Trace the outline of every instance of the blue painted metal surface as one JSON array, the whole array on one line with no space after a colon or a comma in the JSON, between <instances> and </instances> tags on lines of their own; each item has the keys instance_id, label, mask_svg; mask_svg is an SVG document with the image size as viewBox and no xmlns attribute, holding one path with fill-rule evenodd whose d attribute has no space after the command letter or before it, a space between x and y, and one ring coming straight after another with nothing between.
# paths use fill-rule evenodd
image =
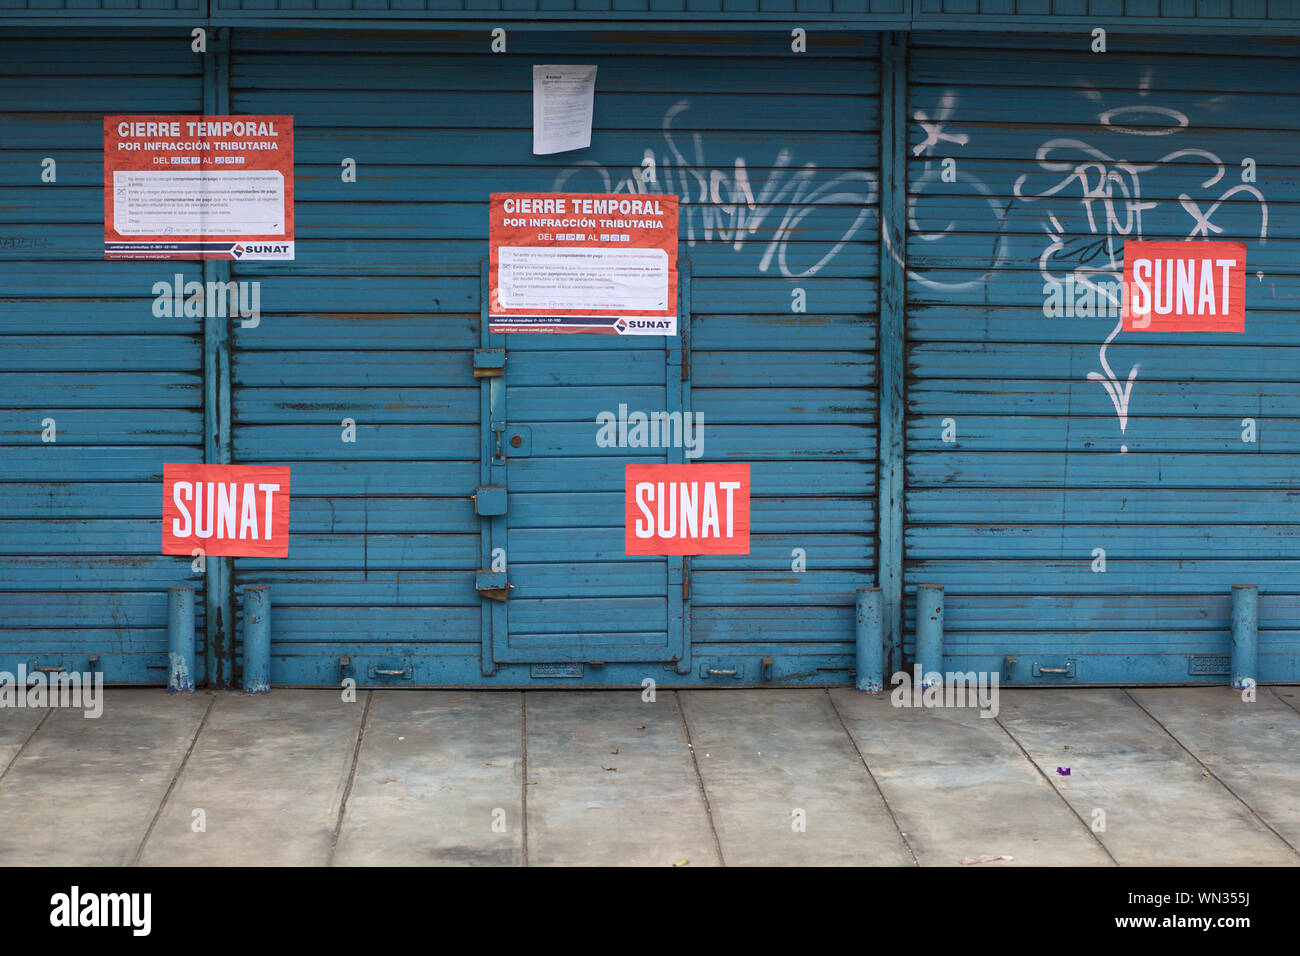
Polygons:
<instances>
[{"instance_id":1,"label":"blue painted metal surface","mask_svg":"<svg viewBox=\"0 0 1300 956\"><path fill-rule=\"evenodd\" d=\"M194 588L189 585L169 588L168 599L168 691L172 693L193 692L195 688L196 663L195 642Z\"/></svg>"},{"instance_id":2,"label":"blue painted metal surface","mask_svg":"<svg viewBox=\"0 0 1300 956\"><path fill-rule=\"evenodd\" d=\"M1009 670L1016 682L1221 682L1229 679L1230 585L1246 578L1267 590L1260 621L1259 678L1276 681L1300 679L1300 634L1293 611L1300 592L1294 420L1297 414L1294 262L1300 200L1292 167L1300 142L1300 126L1281 104L1296 95L1296 42L1273 40L1264 59L1258 43L1177 39L1111 40L1106 55L1090 53L1085 37L990 41L982 36L916 36L910 52L908 361L906 577L909 589L931 580L946 587L945 655L950 670ZM1127 238L1182 239L1204 236L1247 243L1246 333L1151 335L1117 331L1118 318L1045 313L1046 283L1116 273Z\"/></svg>"},{"instance_id":3,"label":"blue painted metal surface","mask_svg":"<svg viewBox=\"0 0 1300 956\"><path fill-rule=\"evenodd\" d=\"M1231 686L1236 689L1243 689L1254 686L1258 679L1258 587L1238 585L1232 588L1231 669Z\"/></svg>"}]
</instances>

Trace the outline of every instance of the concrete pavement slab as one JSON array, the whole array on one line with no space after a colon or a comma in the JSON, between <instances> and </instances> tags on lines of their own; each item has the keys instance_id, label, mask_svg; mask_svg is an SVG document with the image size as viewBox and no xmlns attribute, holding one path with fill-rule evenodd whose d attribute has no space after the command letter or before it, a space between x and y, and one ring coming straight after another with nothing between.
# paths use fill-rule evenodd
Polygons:
<instances>
[{"instance_id":1,"label":"concrete pavement slab","mask_svg":"<svg viewBox=\"0 0 1300 956\"><path fill-rule=\"evenodd\" d=\"M1222 687L1203 688L1002 690L999 721L980 717L976 708L893 708L887 699L841 689L661 692L648 704L638 690L595 692L372 691L349 703L331 690L276 690L264 697L223 691L171 696L159 689L109 689L100 719L85 719L81 710L0 710L0 745L13 761L0 785L0 865L127 865L140 851L143 864L316 864L368 864L629 864L894 863L948 864L985 853L1012 855L1018 863L1073 864L1107 862L1088 827L1095 807L1107 814L1100 840L1120 864L1296 864L1300 714L1286 702L1296 687L1263 687L1254 706ZM790 827L795 808L805 810L805 833ZM206 832L194 832L193 809L205 810Z\"/></svg>"},{"instance_id":2,"label":"concrete pavement slab","mask_svg":"<svg viewBox=\"0 0 1300 956\"><path fill-rule=\"evenodd\" d=\"M1227 687L1207 688L1147 688L1130 690L1131 696L1294 849L1300 846L1300 716L1265 688L1257 688L1255 702L1245 703L1240 692Z\"/></svg>"},{"instance_id":3,"label":"concrete pavement slab","mask_svg":"<svg viewBox=\"0 0 1300 956\"><path fill-rule=\"evenodd\" d=\"M959 860L988 854L1012 856L1013 860L980 865L1114 865L1108 854L994 718L982 717L976 707L894 708L888 694L864 694L851 689L833 689L830 696L877 781L921 865L959 865Z\"/></svg>"},{"instance_id":4,"label":"concrete pavement slab","mask_svg":"<svg viewBox=\"0 0 1300 956\"><path fill-rule=\"evenodd\" d=\"M409 691L374 694L369 708L361 748L333 861L337 865L513 865L523 861L522 774L522 698L518 692Z\"/></svg>"},{"instance_id":5,"label":"concrete pavement slab","mask_svg":"<svg viewBox=\"0 0 1300 956\"><path fill-rule=\"evenodd\" d=\"M527 729L527 806L529 862L536 865L642 865L657 866L718 864L720 858L674 692L658 692L655 703L645 703L639 690L598 692L529 692L525 694Z\"/></svg>"},{"instance_id":6,"label":"concrete pavement slab","mask_svg":"<svg viewBox=\"0 0 1300 956\"><path fill-rule=\"evenodd\" d=\"M761 690L681 691L680 699L725 862L737 865L912 865L916 864L876 786L824 692Z\"/></svg>"},{"instance_id":7,"label":"concrete pavement slab","mask_svg":"<svg viewBox=\"0 0 1300 956\"><path fill-rule=\"evenodd\" d=\"M1273 686L1267 688L1267 692L1272 695L1293 711L1300 713L1300 687L1291 685Z\"/></svg>"},{"instance_id":8,"label":"concrete pavement slab","mask_svg":"<svg viewBox=\"0 0 1300 956\"><path fill-rule=\"evenodd\" d=\"M47 866L122 866L131 863L175 775L212 699L208 692L172 696L159 689L105 689L103 711L99 718L86 718L81 709L55 708L13 765L0 786L0 860L2 866L32 864Z\"/></svg>"},{"instance_id":9,"label":"concrete pavement slab","mask_svg":"<svg viewBox=\"0 0 1300 956\"><path fill-rule=\"evenodd\" d=\"M41 721L50 711L45 708L7 708L0 708L0 774L2 774L34 732ZM0 787L4 781L0 779Z\"/></svg>"},{"instance_id":10,"label":"concrete pavement slab","mask_svg":"<svg viewBox=\"0 0 1300 956\"><path fill-rule=\"evenodd\" d=\"M1080 689L1064 692L1046 689L1002 691L1000 719L1082 818L1092 822L1095 810L1104 812L1105 830L1097 836L1121 865L1223 865L1294 864L1297 859L1284 842L1262 825L1225 787L1209 775L1122 690ZM1057 775L1056 767L1070 768L1070 776Z\"/></svg>"},{"instance_id":11,"label":"concrete pavement slab","mask_svg":"<svg viewBox=\"0 0 1300 956\"><path fill-rule=\"evenodd\" d=\"M283 690L264 695L217 692L211 713L141 856L141 865L323 865L327 859L352 762L363 711L364 692L352 703L343 702L337 690ZM202 809L206 831L194 832L195 810Z\"/></svg>"}]
</instances>

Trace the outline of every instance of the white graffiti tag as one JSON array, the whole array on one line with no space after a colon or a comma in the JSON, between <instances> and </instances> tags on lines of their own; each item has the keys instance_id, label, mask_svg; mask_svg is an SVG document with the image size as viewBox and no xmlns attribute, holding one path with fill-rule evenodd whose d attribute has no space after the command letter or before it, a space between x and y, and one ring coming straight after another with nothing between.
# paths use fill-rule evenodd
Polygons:
<instances>
[{"instance_id":1,"label":"white graffiti tag","mask_svg":"<svg viewBox=\"0 0 1300 956\"><path fill-rule=\"evenodd\" d=\"M979 274L966 273L967 277L955 281L938 278L908 269L908 281L931 290L943 292L965 292L985 287L988 279L1008 260L1007 242L1004 233L1006 218L1006 199L1000 199L983 180L950 157L946 161L954 164L950 171L950 181L958 188L943 192L938 203L925 203L925 198L943 179L942 165L933 148L945 142L964 147L971 141L968 133L945 132L945 125L951 123L959 102L957 94L950 90L944 90L932 121L924 110L916 109L912 117L925 133L925 138L912 147L912 156L925 159L922 172L909 183L907 205L909 238L921 242L938 242L958 228L953 220L927 225L928 207L952 210L942 200L961 196L967 188L980 199L976 207L987 220L970 224L970 233L991 236L991 249L987 255L979 257L984 267Z\"/></svg>"},{"instance_id":2,"label":"white graffiti tag","mask_svg":"<svg viewBox=\"0 0 1300 956\"><path fill-rule=\"evenodd\" d=\"M961 133L950 134L943 131L943 126L952 116L955 111L958 100L956 94L949 90L943 94L934 121L930 120L926 112L918 109L914 113L914 118L926 133L926 138L920 143L913 147L913 155L918 157L922 155L931 147L945 141L958 145L966 145L969 141L969 134Z\"/></svg>"},{"instance_id":3,"label":"white graffiti tag","mask_svg":"<svg viewBox=\"0 0 1300 956\"><path fill-rule=\"evenodd\" d=\"M1224 231L1212 219L1223 203L1241 193L1257 201L1261 239L1267 238L1268 206L1261 192L1251 184L1236 184L1214 195L1225 175L1225 164L1215 152L1192 148L1173 150L1152 163L1136 163L1114 158L1092 145L1073 138L1056 138L1043 143L1036 153L1037 166L1057 180L1047 188L1030 194L1025 188L1030 174L1022 174L1014 183L1013 194L1019 201L1036 202L1052 199L1043 226L1049 240L1039 259L1039 271L1045 281L1091 290L1099 301L1112 301L1123 280L1123 241L1144 238L1144 216L1161 208L1161 202L1143 196L1144 175L1160 170L1170 175L1176 170L1191 170L1202 177L1198 189L1213 191L1197 199L1187 192L1178 193L1179 206L1192 219L1186 238L1204 237ZM1109 110L1099 115L1099 123L1112 132L1144 136L1177 134L1189 128L1188 116L1174 109L1145 105ZM1122 381L1108 362L1107 350L1123 329L1122 318L1100 346L1099 359L1104 373L1088 372L1087 379L1103 385L1113 403L1122 435L1127 429L1132 388L1140 367L1135 363ZM1134 114L1159 115L1170 124L1146 129L1114 122ZM1060 220L1073 218L1075 228L1068 230Z\"/></svg>"},{"instance_id":4,"label":"white graffiti tag","mask_svg":"<svg viewBox=\"0 0 1300 956\"><path fill-rule=\"evenodd\" d=\"M641 165L628 168L626 174L617 179L601 164L586 161L562 170L553 183L554 191L562 191L583 174L592 175L605 193L678 193L686 243L692 247L699 241L728 243L739 253L766 223L775 226L756 268L764 274L775 264L781 275L790 278L813 277L859 234L871 214L878 186L875 176L867 171L848 171L818 183L822 175L813 161L794 169L790 149L781 148L757 191L751 179L751 166L744 157L734 157L728 166L711 168L705 156L703 133L691 133L689 146L679 146L672 127L674 119L690 109L690 100L680 100L667 110L662 122L663 152L645 149ZM797 236L804 221L821 206L842 206L856 209L855 218L825 252L805 269L790 263L789 241Z\"/></svg>"}]
</instances>

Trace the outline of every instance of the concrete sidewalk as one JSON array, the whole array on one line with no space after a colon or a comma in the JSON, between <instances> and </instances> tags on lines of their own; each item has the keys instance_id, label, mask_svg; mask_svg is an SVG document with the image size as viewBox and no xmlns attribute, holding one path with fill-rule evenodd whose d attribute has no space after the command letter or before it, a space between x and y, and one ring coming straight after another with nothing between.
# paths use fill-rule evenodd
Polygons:
<instances>
[{"instance_id":1,"label":"concrete sidewalk","mask_svg":"<svg viewBox=\"0 0 1300 956\"><path fill-rule=\"evenodd\" d=\"M1300 687L1261 687L1253 704L1226 688L1003 690L995 720L974 709L899 709L886 696L834 690L660 691L654 703L643 702L640 690L591 692L360 691L354 703L329 690L275 690L265 697L218 691L171 697L159 689L110 689L98 720L76 709L0 711L0 865L748 865L950 865L987 854L1014 858L972 865L1295 865L1300 856Z\"/></svg>"}]
</instances>

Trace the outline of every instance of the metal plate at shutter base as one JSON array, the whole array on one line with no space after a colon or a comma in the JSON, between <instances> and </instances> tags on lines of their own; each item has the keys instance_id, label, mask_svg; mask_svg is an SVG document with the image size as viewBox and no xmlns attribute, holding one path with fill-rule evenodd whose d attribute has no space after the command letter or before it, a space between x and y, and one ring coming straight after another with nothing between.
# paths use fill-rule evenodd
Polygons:
<instances>
[{"instance_id":1,"label":"metal plate at shutter base","mask_svg":"<svg viewBox=\"0 0 1300 956\"><path fill-rule=\"evenodd\" d=\"M582 678L584 674L584 665L580 663L541 663L531 665L530 674L531 678Z\"/></svg>"},{"instance_id":2,"label":"metal plate at shutter base","mask_svg":"<svg viewBox=\"0 0 1300 956\"><path fill-rule=\"evenodd\" d=\"M735 680L742 680L744 676L744 668L740 662L704 662L699 665L699 676L706 679Z\"/></svg>"},{"instance_id":3,"label":"metal plate at shutter base","mask_svg":"<svg viewBox=\"0 0 1300 956\"><path fill-rule=\"evenodd\" d=\"M367 670L367 675L370 680L392 681L397 680L412 680L414 676L414 666L407 662L401 662L393 663L386 662L371 665Z\"/></svg>"},{"instance_id":4,"label":"metal plate at shutter base","mask_svg":"<svg viewBox=\"0 0 1300 956\"><path fill-rule=\"evenodd\" d=\"M1034 660L1031 669L1032 677L1050 680L1068 680L1077 678L1078 674L1077 660L1071 659L1052 659Z\"/></svg>"},{"instance_id":5,"label":"metal plate at shutter base","mask_svg":"<svg viewBox=\"0 0 1300 956\"><path fill-rule=\"evenodd\" d=\"M1219 675L1226 675L1230 673L1231 665L1229 656L1211 655L1188 655L1188 676Z\"/></svg>"}]
</instances>

